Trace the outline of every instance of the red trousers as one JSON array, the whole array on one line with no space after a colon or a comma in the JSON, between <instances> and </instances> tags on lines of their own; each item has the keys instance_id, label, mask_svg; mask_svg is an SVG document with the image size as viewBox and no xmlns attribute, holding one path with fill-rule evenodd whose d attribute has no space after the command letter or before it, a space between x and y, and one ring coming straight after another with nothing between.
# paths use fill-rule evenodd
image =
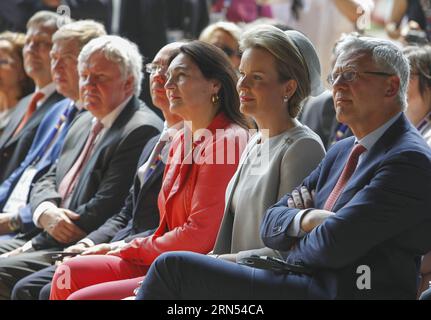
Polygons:
<instances>
[{"instance_id":1,"label":"red trousers","mask_svg":"<svg viewBox=\"0 0 431 320\"><path fill-rule=\"evenodd\" d=\"M133 291L139 286L138 282L142 280L148 269L146 266L140 266L127 261L119 257L104 255L96 255L92 256L82 256L71 259L67 261L57 269L53 279L50 300L119 300L133 295Z\"/></svg>"}]
</instances>

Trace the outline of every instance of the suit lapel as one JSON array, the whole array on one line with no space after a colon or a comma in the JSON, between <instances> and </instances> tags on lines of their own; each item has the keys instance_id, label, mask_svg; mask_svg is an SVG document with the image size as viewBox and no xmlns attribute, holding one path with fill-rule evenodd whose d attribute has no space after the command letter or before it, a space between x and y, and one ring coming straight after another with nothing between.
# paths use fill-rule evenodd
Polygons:
<instances>
[{"instance_id":1,"label":"suit lapel","mask_svg":"<svg viewBox=\"0 0 431 320\"><path fill-rule=\"evenodd\" d=\"M170 199L178 192L180 188L183 184L188 174L192 167L192 165L185 162L190 161L191 156L191 152L182 160L180 153L183 151L178 149L182 149L182 145L181 148L177 149L177 154L176 154L172 165L171 163L171 168L174 167L174 170L170 169L166 178L167 183L166 184L164 190L166 201L165 205L167 205Z\"/></svg>"},{"instance_id":2,"label":"suit lapel","mask_svg":"<svg viewBox=\"0 0 431 320\"><path fill-rule=\"evenodd\" d=\"M32 95L32 94L29 95L21 99L15 111L14 111L10 121L5 130L1 136L0 143L0 148L4 147L12 138L13 134L24 116L27 110L27 107L30 102Z\"/></svg>"},{"instance_id":3,"label":"suit lapel","mask_svg":"<svg viewBox=\"0 0 431 320\"><path fill-rule=\"evenodd\" d=\"M101 153L107 148L113 144L113 142L121 136L121 131L133 115L138 108L136 98L132 98L125 108L122 111L109 129L104 134L101 141L97 143L91 156L87 163L86 167L80 176L86 176L92 169Z\"/></svg>"},{"instance_id":4,"label":"suit lapel","mask_svg":"<svg viewBox=\"0 0 431 320\"><path fill-rule=\"evenodd\" d=\"M152 139L151 141L151 145L149 144L150 142L148 142L146 146L144 148L137 165L135 176L133 182L133 198L135 203L137 203L138 202L141 190L141 183L138 174L138 170L148 161L151 156L152 152L156 145L160 137L160 134ZM142 187L142 189L144 189L146 184L146 182Z\"/></svg>"},{"instance_id":5,"label":"suit lapel","mask_svg":"<svg viewBox=\"0 0 431 320\"><path fill-rule=\"evenodd\" d=\"M164 167L164 166L161 162L156 168L148 179L141 188L139 178L135 177L135 189L137 192L135 195L135 200L136 206L134 207L139 207L139 202L140 202L147 191L154 183L157 180L163 175Z\"/></svg>"},{"instance_id":6,"label":"suit lapel","mask_svg":"<svg viewBox=\"0 0 431 320\"><path fill-rule=\"evenodd\" d=\"M391 126L367 153L365 153L359 165L356 169L339 198L334 207L334 211L335 211L343 207L359 190L363 189L368 182L373 177L374 173L373 167L377 166L382 156L392 147L391 142L396 140L396 136L403 134L407 129L407 120L403 115Z\"/></svg>"},{"instance_id":7,"label":"suit lapel","mask_svg":"<svg viewBox=\"0 0 431 320\"><path fill-rule=\"evenodd\" d=\"M39 125L42 119L47 113L47 108L48 110L51 106L62 98L63 97L56 92L54 92L54 93L50 95L46 101L39 107L36 110L30 118L27 123L24 127L16 136L12 136L10 140L8 141L6 145L12 144L13 143L21 138L23 134L24 134L35 127Z\"/></svg>"},{"instance_id":8,"label":"suit lapel","mask_svg":"<svg viewBox=\"0 0 431 320\"><path fill-rule=\"evenodd\" d=\"M98 160L112 145L116 145L115 141L121 138L121 132L124 127L139 107L137 98L133 97L130 101L118 116L111 127L107 131L103 136L101 141L95 146L94 150L85 166L82 171L79 178L72 196L70 203L71 208L75 207L75 202L80 198L79 195L86 190L85 186L87 186L88 178L93 171L95 171L95 167L98 162Z\"/></svg>"},{"instance_id":9,"label":"suit lapel","mask_svg":"<svg viewBox=\"0 0 431 320\"><path fill-rule=\"evenodd\" d=\"M90 132L92 116L89 112L80 115L76 122L72 125L65 139L62 152L61 157L58 162L57 169L57 179L59 183L71 168L81 152L85 144L87 139Z\"/></svg>"}]
</instances>

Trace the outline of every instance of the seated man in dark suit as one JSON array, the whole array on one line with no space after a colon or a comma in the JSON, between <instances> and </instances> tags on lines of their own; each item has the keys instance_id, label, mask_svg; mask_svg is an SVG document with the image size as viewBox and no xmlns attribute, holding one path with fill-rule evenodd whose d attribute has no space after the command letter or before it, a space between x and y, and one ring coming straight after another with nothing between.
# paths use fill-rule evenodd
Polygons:
<instances>
[{"instance_id":1,"label":"seated man in dark suit","mask_svg":"<svg viewBox=\"0 0 431 320\"><path fill-rule=\"evenodd\" d=\"M46 11L40 11L31 17L27 24L27 30L25 44L23 50L24 68L29 77L34 80L36 87L35 92L21 99L13 113L10 121L0 137L0 183L6 179L20 164L26 156L30 148L38 127L45 115L48 114L52 106L64 98L57 91L50 72L50 58L49 54L52 47L52 36L57 31L59 22L61 18L58 14Z\"/></svg>"},{"instance_id":2,"label":"seated man in dark suit","mask_svg":"<svg viewBox=\"0 0 431 320\"><path fill-rule=\"evenodd\" d=\"M95 230L120 209L133 179L134 171L129 169L135 167L143 147L149 139L159 133L163 125L161 120L152 111L142 106L136 97L139 93L142 74L142 57L134 44L117 36L103 36L92 40L84 46L78 58L79 86L83 107L89 111L80 115L74 122L67 135L58 161L34 186L31 193L30 200L35 225L43 229L38 235L28 234L19 239L0 242L0 252L4 252L0 259L0 300L9 298L13 287L18 280L34 272L51 265L50 251L62 249L75 243L89 233Z\"/></svg>"},{"instance_id":3,"label":"seated man in dark suit","mask_svg":"<svg viewBox=\"0 0 431 320\"><path fill-rule=\"evenodd\" d=\"M195 254L174 252L162 255L152 265L138 294L139 299L415 299L420 256L431 249L431 199L429 195L431 188L431 151L418 132L409 122L404 114L409 73L409 65L399 48L389 41L369 38L357 38L349 36L338 44L336 52L337 59L331 76L337 121L348 124L354 135L339 142L332 147L320 164L303 182L299 187L268 210L261 226L261 236L265 245L281 252L286 260L276 264L282 272L249 267ZM284 272L290 264L295 272ZM264 261L261 268L269 267Z\"/></svg>"},{"instance_id":4,"label":"seated man in dark suit","mask_svg":"<svg viewBox=\"0 0 431 320\"><path fill-rule=\"evenodd\" d=\"M182 126L182 119L169 111L169 101L166 96L164 86L166 82L165 72L169 63L178 53L178 48L184 43L176 42L167 45L160 50L152 62L146 65L146 69L150 76L150 85L153 104L162 110L165 120L165 125L163 133L149 140L142 153L138 165L133 184L121 210L97 229L82 239L75 245L69 247L64 251L86 254L104 254L109 251L114 250L126 242L138 237L144 237L153 233L159 223L159 213L157 205L158 194L161 187L165 161L157 161L157 155L160 151L163 160L167 155L171 141L170 137ZM39 299L48 300L50 292L50 283L54 274L56 267L52 266L25 277L16 284L12 293L12 299L21 300Z\"/></svg>"}]
</instances>

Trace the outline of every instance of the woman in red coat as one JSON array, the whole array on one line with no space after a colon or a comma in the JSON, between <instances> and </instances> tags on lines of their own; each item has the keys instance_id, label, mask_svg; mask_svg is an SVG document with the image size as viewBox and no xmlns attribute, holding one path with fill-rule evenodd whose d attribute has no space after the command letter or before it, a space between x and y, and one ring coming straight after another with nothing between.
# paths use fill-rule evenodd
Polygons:
<instances>
[{"instance_id":1,"label":"woman in red coat","mask_svg":"<svg viewBox=\"0 0 431 320\"><path fill-rule=\"evenodd\" d=\"M247 122L239 111L239 100L236 90L236 75L227 58L221 50L211 45L198 41L193 41L182 46L179 53L171 62L167 72L166 92L169 99L171 111L181 116L185 121L185 127L175 135L165 169L162 188L159 194L158 203L160 218L159 226L153 235L143 238L138 238L120 248L105 255L89 255L70 259L58 268L52 282L51 299L120 299L131 295L153 261L163 252L178 250L184 250L207 254L213 247L223 213L225 189L236 169L242 152L248 140Z\"/></svg>"}]
</instances>

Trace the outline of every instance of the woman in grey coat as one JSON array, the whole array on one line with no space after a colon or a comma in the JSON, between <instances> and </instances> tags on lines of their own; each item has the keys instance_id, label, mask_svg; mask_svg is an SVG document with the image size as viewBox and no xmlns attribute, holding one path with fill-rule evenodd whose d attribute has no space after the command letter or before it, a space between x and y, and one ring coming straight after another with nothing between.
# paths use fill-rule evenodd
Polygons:
<instances>
[{"instance_id":1,"label":"woman in grey coat","mask_svg":"<svg viewBox=\"0 0 431 320\"><path fill-rule=\"evenodd\" d=\"M227 187L224 215L213 252L215 257L236 261L251 254L277 256L277 252L265 247L259 236L259 229L262 218L267 209L301 182L319 163L324 156L325 150L319 136L296 119L301 109L302 102L311 94L316 95L321 91L319 60L312 44L305 36L296 31L282 31L269 25L260 25L244 33L240 41L242 56L240 67L240 78L237 85L241 103L241 112L253 118L258 127L258 131L249 142L235 174Z\"/></svg>"}]
</instances>

